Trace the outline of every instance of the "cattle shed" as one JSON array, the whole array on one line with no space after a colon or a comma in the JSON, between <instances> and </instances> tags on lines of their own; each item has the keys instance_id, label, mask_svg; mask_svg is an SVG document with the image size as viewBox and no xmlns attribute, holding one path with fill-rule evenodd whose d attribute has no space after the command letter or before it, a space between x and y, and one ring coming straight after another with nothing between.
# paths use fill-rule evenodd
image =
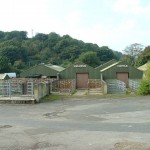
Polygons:
<instances>
[{"instance_id":1,"label":"cattle shed","mask_svg":"<svg viewBox=\"0 0 150 150\"><path fill-rule=\"evenodd\" d=\"M67 68L61 72L60 73L60 79L65 80L69 79L71 80L75 80L76 82L76 88L87 88L88 84L91 81L89 80L96 79L100 79L100 72L98 71L94 68L88 65L83 63L84 62L80 62L76 63Z\"/></svg>"},{"instance_id":2,"label":"cattle shed","mask_svg":"<svg viewBox=\"0 0 150 150\"><path fill-rule=\"evenodd\" d=\"M124 62L120 61L118 62L116 62L105 68L101 70L100 70L103 80L114 79L120 80L126 83L126 85L128 85L129 79L135 80L136 79L142 79L143 75L143 71L141 71L136 68L131 66Z\"/></svg>"},{"instance_id":3,"label":"cattle shed","mask_svg":"<svg viewBox=\"0 0 150 150\"><path fill-rule=\"evenodd\" d=\"M57 78L59 73L65 69L66 68L64 68L60 66L49 64L41 64L31 67L28 69L22 72L20 75L21 78L39 78L43 76L46 77L53 78Z\"/></svg>"},{"instance_id":4,"label":"cattle shed","mask_svg":"<svg viewBox=\"0 0 150 150\"><path fill-rule=\"evenodd\" d=\"M95 69L100 70L101 70L117 62L115 59L113 59L109 61L95 68Z\"/></svg>"},{"instance_id":5,"label":"cattle shed","mask_svg":"<svg viewBox=\"0 0 150 150\"><path fill-rule=\"evenodd\" d=\"M88 78L91 79L100 79L100 72L98 71L94 68L84 63L80 62L78 63L76 63L67 68L60 73L60 79L76 79L77 75L80 74L88 74Z\"/></svg>"}]
</instances>

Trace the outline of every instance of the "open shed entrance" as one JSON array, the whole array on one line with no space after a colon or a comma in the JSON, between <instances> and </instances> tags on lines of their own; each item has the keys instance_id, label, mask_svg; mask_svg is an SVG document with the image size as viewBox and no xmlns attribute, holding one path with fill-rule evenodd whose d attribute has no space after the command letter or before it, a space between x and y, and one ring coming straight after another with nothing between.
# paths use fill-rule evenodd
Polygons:
<instances>
[{"instance_id":1,"label":"open shed entrance","mask_svg":"<svg viewBox=\"0 0 150 150\"><path fill-rule=\"evenodd\" d=\"M126 87L128 87L129 81L129 73L125 72L118 72L117 75L117 79L123 81L126 85Z\"/></svg>"},{"instance_id":2,"label":"open shed entrance","mask_svg":"<svg viewBox=\"0 0 150 150\"><path fill-rule=\"evenodd\" d=\"M77 74L76 75L76 85L77 89L87 89L88 87L88 79L89 77L88 73L79 73Z\"/></svg>"}]
</instances>

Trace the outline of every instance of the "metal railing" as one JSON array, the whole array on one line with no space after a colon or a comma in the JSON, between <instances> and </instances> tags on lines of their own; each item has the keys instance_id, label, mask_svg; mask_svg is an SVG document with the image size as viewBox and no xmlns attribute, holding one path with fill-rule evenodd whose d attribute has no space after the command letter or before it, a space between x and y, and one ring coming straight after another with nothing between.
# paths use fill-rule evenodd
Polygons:
<instances>
[{"instance_id":1,"label":"metal railing","mask_svg":"<svg viewBox=\"0 0 150 150\"><path fill-rule=\"evenodd\" d=\"M122 81L115 79L108 79L110 80L106 80L107 84L107 92L110 94L122 94L126 93L126 84Z\"/></svg>"}]
</instances>

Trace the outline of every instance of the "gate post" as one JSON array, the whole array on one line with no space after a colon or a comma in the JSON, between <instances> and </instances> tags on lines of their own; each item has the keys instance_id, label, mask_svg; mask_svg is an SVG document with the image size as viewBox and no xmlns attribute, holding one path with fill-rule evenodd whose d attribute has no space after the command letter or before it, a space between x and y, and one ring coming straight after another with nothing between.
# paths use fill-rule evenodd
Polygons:
<instances>
[{"instance_id":1,"label":"gate post","mask_svg":"<svg viewBox=\"0 0 150 150\"><path fill-rule=\"evenodd\" d=\"M8 81L8 89L9 97L11 97L11 84L9 79Z\"/></svg>"}]
</instances>

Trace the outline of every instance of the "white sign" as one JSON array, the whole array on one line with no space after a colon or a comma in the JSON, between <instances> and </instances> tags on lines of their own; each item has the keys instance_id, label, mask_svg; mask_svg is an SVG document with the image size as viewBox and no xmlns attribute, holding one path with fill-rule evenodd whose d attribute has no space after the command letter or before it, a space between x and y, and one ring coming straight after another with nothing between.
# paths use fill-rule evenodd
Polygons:
<instances>
[{"instance_id":1,"label":"white sign","mask_svg":"<svg viewBox=\"0 0 150 150\"><path fill-rule=\"evenodd\" d=\"M76 64L78 65L74 65L74 67L78 68L82 68L87 66L83 64L82 65Z\"/></svg>"},{"instance_id":2,"label":"white sign","mask_svg":"<svg viewBox=\"0 0 150 150\"><path fill-rule=\"evenodd\" d=\"M128 67L128 65L117 65L117 67Z\"/></svg>"}]
</instances>

